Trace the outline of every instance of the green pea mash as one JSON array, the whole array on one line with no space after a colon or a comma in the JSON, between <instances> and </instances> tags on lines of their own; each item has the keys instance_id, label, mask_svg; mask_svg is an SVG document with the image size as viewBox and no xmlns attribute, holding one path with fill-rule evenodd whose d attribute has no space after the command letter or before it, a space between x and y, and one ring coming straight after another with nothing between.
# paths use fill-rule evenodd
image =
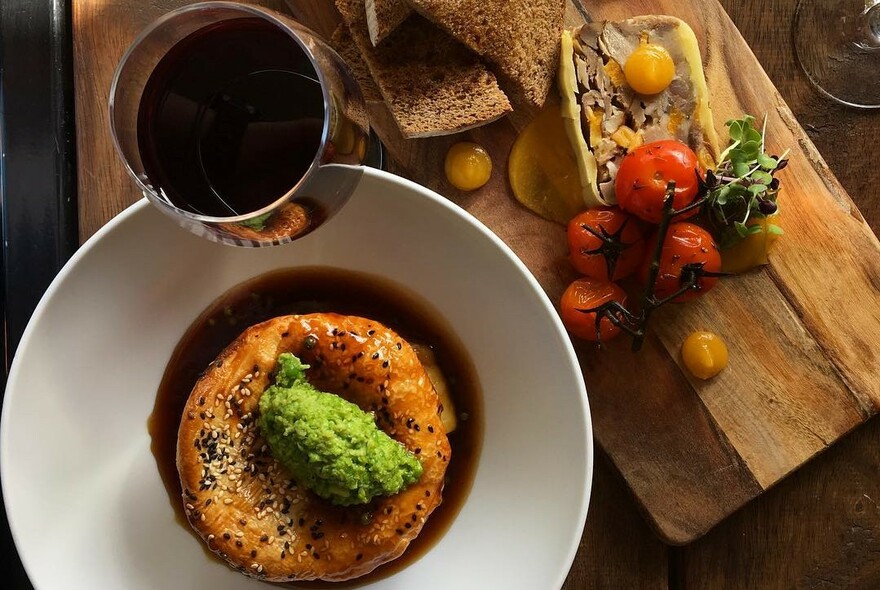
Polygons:
<instances>
[{"instance_id":1,"label":"green pea mash","mask_svg":"<svg viewBox=\"0 0 880 590\"><path fill-rule=\"evenodd\" d=\"M296 481L332 503L345 506L366 503L375 497L395 494L418 480L422 473L422 465L414 455L376 426L373 416L339 396L317 390L306 380L305 371L308 367L292 354L283 352L277 359L275 384L268 387L261 396L259 426L272 454L290 473Z\"/></svg>"}]
</instances>

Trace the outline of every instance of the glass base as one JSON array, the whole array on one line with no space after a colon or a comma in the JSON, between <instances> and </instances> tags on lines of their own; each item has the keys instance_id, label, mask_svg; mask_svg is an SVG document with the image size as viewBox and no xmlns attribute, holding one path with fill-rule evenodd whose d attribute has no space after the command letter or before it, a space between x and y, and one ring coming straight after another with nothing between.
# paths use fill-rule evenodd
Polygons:
<instances>
[{"instance_id":1,"label":"glass base","mask_svg":"<svg viewBox=\"0 0 880 590\"><path fill-rule=\"evenodd\" d=\"M375 168L381 170L386 170L387 164L385 150L384 146L375 131L371 127L367 152L364 159L363 165Z\"/></svg>"},{"instance_id":2,"label":"glass base","mask_svg":"<svg viewBox=\"0 0 880 590\"><path fill-rule=\"evenodd\" d=\"M880 2L861 0L800 0L796 11L794 26L794 41L797 57L803 70L814 85L823 95L835 101L848 106L867 109L880 108Z\"/></svg>"}]
</instances>

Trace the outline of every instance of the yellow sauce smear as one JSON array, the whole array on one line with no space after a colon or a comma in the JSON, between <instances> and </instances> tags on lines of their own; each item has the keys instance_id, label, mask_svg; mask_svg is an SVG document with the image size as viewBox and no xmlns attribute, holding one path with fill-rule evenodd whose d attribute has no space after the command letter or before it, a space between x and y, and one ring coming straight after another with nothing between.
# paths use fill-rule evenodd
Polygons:
<instances>
[{"instance_id":1,"label":"yellow sauce smear","mask_svg":"<svg viewBox=\"0 0 880 590\"><path fill-rule=\"evenodd\" d=\"M722 272L741 273L769 263L768 254L780 235L766 231L768 225L779 225L779 214L774 214L763 218L751 220L746 224L750 227L757 225L763 227L761 232L750 234L744 239L732 248L722 251Z\"/></svg>"},{"instance_id":2,"label":"yellow sauce smear","mask_svg":"<svg viewBox=\"0 0 880 590\"><path fill-rule=\"evenodd\" d=\"M538 116L523 130L512 147L508 163L509 179L514 195L521 204L546 219L565 224L585 207L581 194L581 187L574 152L567 137L559 106L554 104L545 106Z\"/></svg>"}]
</instances>

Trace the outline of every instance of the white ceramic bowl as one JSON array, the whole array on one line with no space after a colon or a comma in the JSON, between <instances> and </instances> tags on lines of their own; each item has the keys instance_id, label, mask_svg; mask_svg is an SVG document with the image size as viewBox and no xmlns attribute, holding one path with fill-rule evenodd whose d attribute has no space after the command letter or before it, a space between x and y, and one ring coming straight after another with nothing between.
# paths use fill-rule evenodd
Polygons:
<instances>
[{"instance_id":1,"label":"white ceramic bowl","mask_svg":"<svg viewBox=\"0 0 880 590\"><path fill-rule=\"evenodd\" d=\"M9 377L0 427L0 474L10 525L25 568L38 590L209 589L268 588L207 557L193 536L176 521L150 451L146 423L169 355L187 327L216 297L241 281L273 269L301 265L325 265L377 274L409 287L434 305L458 334L475 366L484 397L484 441L471 493L445 535L421 559L370 587L386 589L559 589L574 558L586 516L593 463L591 423L584 384L570 342L549 300L526 268L498 238L468 214L424 187L385 173L369 170L349 204L323 228L291 245L268 249L241 249L210 243L180 229L143 201L126 210L87 242L58 276L42 300L22 340Z\"/></svg>"}]
</instances>

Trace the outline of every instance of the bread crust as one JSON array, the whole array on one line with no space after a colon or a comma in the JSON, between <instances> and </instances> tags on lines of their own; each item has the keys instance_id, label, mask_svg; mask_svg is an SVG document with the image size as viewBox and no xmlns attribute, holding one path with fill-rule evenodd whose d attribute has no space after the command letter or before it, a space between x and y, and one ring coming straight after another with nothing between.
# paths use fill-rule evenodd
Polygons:
<instances>
[{"instance_id":1,"label":"bread crust","mask_svg":"<svg viewBox=\"0 0 880 590\"><path fill-rule=\"evenodd\" d=\"M376 48L369 39L363 0L336 0L336 4L402 135L407 138L430 137L457 133L495 121L513 109L495 77L472 51L418 15L411 16Z\"/></svg>"},{"instance_id":2,"label":"bread crust","mask_svg":"<svg viewBox=\"0 0 880 590\"><path fill-rule=\"evenodd\" d=\"M430 380L410 345L391 330L372 320L334 314L281 316L249 328L220 354L196 384L184 408L178 435L177 462L187 519L211 550L247 576L268 581L316 580L341 581L358 577L401 555L442 499L443 481L452 451L439 416L438 399ZM258 400L270 380L279 353L291 352L311 367L306 376L316 388L338 394L375 415L378 426L417 455L424 468L421 480L394 496L375 498L370 504L345 508L335 506L297 485L271 455L257 428Z\"/></svg>"},{"instance_id":3,"label":"bread crust","mask_svg":"<svg viewBox=\"0 0 880 590\"><path fill-rule=\"evenodd\" d=\"M566 0L406 0L417 12L447 32L471 50L487 60L516 104L523 102L538 107L542 106L552 84L559 55L559 37L562 32Z\"/></svg>"},{"instance_id":4,"label":"bread crust","mask_svg":"<svg viewBox=\"0 0 880 590\"><path fill-rule=\"evenodd\" d=\"M370 40L374 46L378 45L400 25L412 12L411 7L403 0L365 0L365 10Z\"/></svg>"}]
</instances>

